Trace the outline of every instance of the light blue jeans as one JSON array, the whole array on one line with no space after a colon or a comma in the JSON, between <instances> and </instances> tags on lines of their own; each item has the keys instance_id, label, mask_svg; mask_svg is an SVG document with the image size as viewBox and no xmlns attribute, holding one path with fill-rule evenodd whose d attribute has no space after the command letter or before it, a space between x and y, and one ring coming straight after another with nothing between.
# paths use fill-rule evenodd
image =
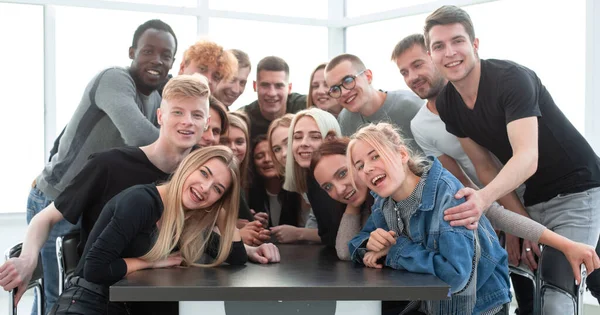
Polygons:
<instances>
[{"instance_id":1,"label":"light blue jeans","mask_svg":"<svg viewBox=\"0 0 600 315\"><path fill-rule=\"evenodd\" d=\"M55 225L51 230L48 239L41 250L41 256L44 275L45 312L49 311L58 298L58 265L56 255L56 237L67 234L76 226L63 219ZM29 224L32 218L50 204L54 201L46 197L44 193L35 187L33 187L30 192L27 203L27 223ZM34 299L34 305L31 315L38 315L35 305L37 304L37 295Z\"/></svg>"},{"instance_id":2,"label":"light blue jeans","mask_svg":"<svg viewBox=\"0 0 600 315\"><path fill-rule=\"evenodd\" d=\"M556 233L561 235L574 241L584 243L595 247L598 241L600 230L600 187L596 187L582 192L570 194L562 194L546 202L527 207L527 211L532 219L540 223ZM543 314L548 315L563 315L574 314L574 306L571 298L555 290L546 290L542 298L542 306ZM571 274L573 270L567 269L563 271Z\"/></svg>"}]
</instances>

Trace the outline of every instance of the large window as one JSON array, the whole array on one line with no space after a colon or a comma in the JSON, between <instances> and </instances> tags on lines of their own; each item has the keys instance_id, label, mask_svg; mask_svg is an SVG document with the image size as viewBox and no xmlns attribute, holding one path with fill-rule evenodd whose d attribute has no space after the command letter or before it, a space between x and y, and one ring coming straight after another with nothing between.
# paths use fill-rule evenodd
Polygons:
<instances>
[{"instance_id":1,"label":"large window","mask_svg":"<svg viewBox=\"0 0 600 315\"><path fill-rule=\"evenodd\" d=\"M197 5L197 0L104 0L107 1L123 2L138 3L143 4L164 5L172 6L191 7L196 7Z\"/></svg>"},{"instance_id":2,"label":"large window","mask_svg":"<svg viewBox=\"0 0 600 315\"><path fill-rule=\"evenodd\" d=\"M363 0L346 0L346 16L353 17L371 14L391 10L405 8L418 5L425 4L436 0L404 0L400 1L380 0L371 0L367 1Z\"/></svg>"},{"instance_id":3,"label":"large window","mask_svg":"<svg viewBox=\"0 0 600 315\"><path fill-rule=\"evenodd\" d=\"M577 0L566 2L548 2L540 0L504 0L463 7L473 19L476 35L480 39L479 54L481 58L509 59L528 67L535 71L549 91L557 104L577 129L583 134L585 119L585 0ZM395 64L390 61L391 53L396 43L409 34L422 32L427 13L420 15L352 27L347 29L347 51L359 56L374 73L374 83L376 87L391 90L406 87ZM545 8L543 14L537 14L541 8Z\"/></svg>"},{"instance_id":4,"label":"large window","mask_svg":"<svg viewBox=\"0 0 600 315\"><path fill-rule=\"evenodd\" d=\"M132 44L133 34L139 25L150 19L160 19L172 27L178 39L178 47L175 61L171 73L176 75L185 49L195 42L196 36L196 18L191 16L181 16L134 12L67 7L56 7L56 64L57 134L67 124L80 101L87 85L96 74L105 68L113 66L125 67L130 65L131 61L128 56L128 49Z\"/></svg>"},{"instance_id":5,"label":"large window","mask_svg":"<svg viewBox=\"0 0 600 315\"><path fill-rule=\"evenodd\" d=\"M231 106L235 109L248 104L256 99L256 94L253 90L252 81L256 79L256 66L259 60L267 56L274 55L283 58L290 67L290 80L293 84L292 91L305 94L308 92L310 74L318 64L327 61L327 29L323 27L302 26L263 22L234 20L230 19L211 18L209 26L210 38L226 48L236 48L247 52L251 59L252 69L244 94Z\"/></svg>"},{"instance_id":6,"label":"large window","mask_svg":"<svg viewBox=\"0 0 600 315\"><path fill-rule=\"evenodd\" d=\"M320 0L296 0L292 1L270 0L254 0L250 1L246 0L211 0L209 3L210 9L263 14L286 16L327 19L328 15L328 1Z\"/></svg>"},{"instance_id":7,"label":"large window","mask_svg":"<svg viewBox=\"0 0 600 315\"><path fill-rule=\"evenodd\" d=\"M0 50L0 60L3 60L3 74L0 78L0 90L2 90L2 122L0 126L0 134L2 134L2 151L3 179L0 183L0 191L2 191L2 205L0 212L24 212L29 191L33 180L42 170L44 159L44 65L43 10L42 6L0 3L0 27L3 44Z\"/></svg>"}]
</instances>

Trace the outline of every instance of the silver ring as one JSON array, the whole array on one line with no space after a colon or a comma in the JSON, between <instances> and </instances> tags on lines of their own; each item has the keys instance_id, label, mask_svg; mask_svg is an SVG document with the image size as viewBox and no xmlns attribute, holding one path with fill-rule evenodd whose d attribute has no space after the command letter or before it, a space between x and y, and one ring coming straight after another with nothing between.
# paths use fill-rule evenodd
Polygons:
<instances>
[{"instance_id":1,"label":"silver ring","mask_svg":"<svg viewBox=\"0 0 600 315\"><path fill-rule=\"evenodd\" d=\"M530 252L531 250L531 248L525 248L526 253L527 252Z\"/></svg>"}]
</instances>

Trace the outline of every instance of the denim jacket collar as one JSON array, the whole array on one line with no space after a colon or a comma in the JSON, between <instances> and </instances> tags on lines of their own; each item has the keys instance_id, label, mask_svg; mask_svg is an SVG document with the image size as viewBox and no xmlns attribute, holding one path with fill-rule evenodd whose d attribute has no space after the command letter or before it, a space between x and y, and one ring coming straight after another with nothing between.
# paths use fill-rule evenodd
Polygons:
<instances>
[{"instance_id":1,"label":"denim jacket collar","mask_svg":"<svg viewBox=\"0 0 600 315\"><path fill-rule=\"evenodd\" d=\"M441 176L443 168L441 164L437 158L429 156L427 159L431 164L423 192L420 208L419 206L418 211L433 211L435 204L435 197L437 192L438 182ZM391 197L383 198L378 195L374 192L370 190L370 194L374 197L376 201L385 202L386 198L387 199ZM381 206L376 208L380 210L384 203L379 203Z\"/></svg>"}]
</instances>

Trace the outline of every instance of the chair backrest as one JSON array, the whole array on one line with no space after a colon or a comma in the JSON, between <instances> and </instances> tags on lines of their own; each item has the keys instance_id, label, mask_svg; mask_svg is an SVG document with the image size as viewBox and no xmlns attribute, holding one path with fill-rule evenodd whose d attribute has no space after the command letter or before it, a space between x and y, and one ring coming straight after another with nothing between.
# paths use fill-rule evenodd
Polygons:
<instances>
[{"instance_id":1,"label":"chair backrest","mask_svg":"<svg viewBox=\"0 0 600 315\"><path fill-rule=\"evenodd\" d=\"M36 267L32 274L32 277L28 285L26 290L35 289L37 293L37 306L38 314L44 314L44 306L45 300L43 288L43 269L41 255L38 255L38 262ZM14 245L5 252L5 256L6 260L13 258L19 257L21 253L22 249L22 243ZM14 300L16 289L14 289L9 292L8 301L9 315L17 315L17 310L16 305L14 305Z\"/></svg>"},{"instance_id":2,"label":"chair backrest","mask_svg":"<svg viewBox=\"0 0 600 315\"><path fill-rule=\"evenodd\" d=\"M546 286L553 287L563 292L571 297L575 306L575 314L581 315L583 311L583 296L585 289L585 283L587 276L587 271L583 263L580 267L580 276L582 281L576 286L575 279L572 273L570 264L563 253L549 246L545 246L542 252L542 256L539 262L539 283L543 286L540 293L542 296Z\"/></svg>"},{"instance_id":3,"label":"chair backrest","mask_svg":"<svg viewBox=\"0 0 600 315\"><path fill-rule=\"evenodd\" d=\"M32 277L29 286L28 284L28 289L34 286L36 281L43 279L43 273L42 260L40 255L38 258L38 263L32 275ZM8 249L5 255L7 260L8 259L18 257L20 256L22 248L22 243L20 243Z\"/></svg>"},{"instance_id":4,"label":"chair backrest","mask_svg":"<svg viewBox=\"0 0 600 315\"><path fill-rule=\"evenodd\" d=\"M80 259L78 251L78 245L80 241L80 233L78 230L74 230L63 236L57 237L56 242L56 253L58 268L58 275L59 279L58 288L58 292L60 295L63 291L65 286L73 275Z\"/></svg>"},{"instance_id":5,"label":"chair backrest","mask_svg":"<svg viewBox=\"0 0 600 315\"><path fill-rule=\"evenodd\" d=\"M78 251L78 247L80 240L80 231L73 231L62 237L62 257L66 275L68 276L72 275L76 268L79 262L80 258Z\"/></svg>"}]
</instances>

